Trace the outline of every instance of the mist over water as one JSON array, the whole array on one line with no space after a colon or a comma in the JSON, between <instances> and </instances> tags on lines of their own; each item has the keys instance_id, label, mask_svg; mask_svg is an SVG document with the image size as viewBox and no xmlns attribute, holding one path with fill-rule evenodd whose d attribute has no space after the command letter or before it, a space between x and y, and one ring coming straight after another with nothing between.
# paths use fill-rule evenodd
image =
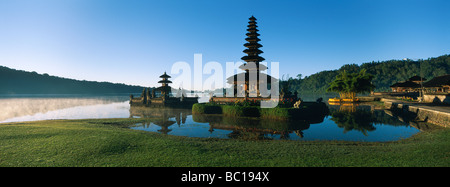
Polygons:
<instances>
[{"instance_id":1,"label":"mist over water","mask_svg":"<svg viewBox=\"0 0 450 187\"><path fill-rule=\"evenodd\" d=\"M32 95L18 96L8 96L0 95L0 126L9 122L16 122L61 119L86 119L109 118L148 118L152 120L137 124L133 129L164 133L178 136L228 138L252 138L275 139L306 140L341 140L364 141L391 141L408 137L426 128L422 124L418 124L374 105L348 106L343 105L339 106L329 105L330 114L321 120L285 122L234 117L193 115L191 109L150 108L130 107L128 95L116 96L63 95L41 96ZM300 98L309 101L314 101L318 98L326 99L330 96L324 95L306 96Z\"/></svg>"},{"instance_id":2,"label":"mist over water","mask_svg":"<svg viewBox=\"0 0 450 187\"><path fill-rule=\"evenodd\" d=\"M129 117L129 106L128 101L129 97L125 96L71 96L67 97L0 97L0 123L8 122L29 121L53 119L73 119L96 118L124 118Z\"/></svg>"}]
</instances>

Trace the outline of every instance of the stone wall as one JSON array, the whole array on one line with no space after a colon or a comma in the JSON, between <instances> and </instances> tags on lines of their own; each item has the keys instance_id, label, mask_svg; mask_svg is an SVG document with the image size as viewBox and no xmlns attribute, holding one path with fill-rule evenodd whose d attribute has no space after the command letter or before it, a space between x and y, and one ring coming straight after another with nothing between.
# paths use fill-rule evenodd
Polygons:
<instances>
[{"instance_id":1,"label":"stone wall","mask_svg":"<svg viewBox=\"0 0 450 187\"><path fill-rule=\"evenodd\" d=\"M247 101L266 101L271 100L271 98L253 97L246 97L248 98L242 97L212 97L211 100L217 103L224 104L228 103L232 103L237 102L235 101L241 102L247 99Z\"/></svg>"},{"instance_id":2,"label":"stone wall","mask_svg":"<svg viewBox=\"0 0 450 187\"><path fill-rule=\"evenodd\" d=\"M402 103L395 100L387 99L381 99L381 101L385 103L385 108L392 110L401 110L404 112L411 112L417 115L417 118L420 120L437 125L445 127L450 127L450 113L441 111L437 110L439 109L434 109L431 107L420 106L416 106L409 104Z\"/></svg>"}]
</instances>

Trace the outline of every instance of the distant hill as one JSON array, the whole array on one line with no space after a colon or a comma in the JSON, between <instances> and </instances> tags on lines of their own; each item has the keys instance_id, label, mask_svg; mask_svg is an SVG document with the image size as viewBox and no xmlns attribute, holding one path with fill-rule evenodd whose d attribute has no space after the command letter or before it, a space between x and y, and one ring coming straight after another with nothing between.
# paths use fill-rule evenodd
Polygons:
<instances>
[{"instance_id":1,"label":"distant hill","mask_svg":"<svg viewBox=\"0 0 450 187\"><path fill-rule=\"evenodd\" d=\"M141 93L144 87L138 86L133 86L122 84L106 82L84 81L77 80L48 75L49 74L39 74L35 72L30 72L8 68L9 67L0 66L0 94L100 94L123 93Z\"/></svg>"},{"instance_id":2,"label":"distant hill","mask_svg":"<svg viewBox=\"0 0 450 187\"><path fill-rule=\"evenodd\" d=\"M390 91L389 86L399 81L404 81L413 76L418 75L430 80L434 77L443 75L450 74L450 55L443 55L433 58L414 60L409 59L403 60L393 60L378 62L370 62L359 65L355 64L350 64L344 65L339 69L335 70L318 72L309 76L283 79L281 84L289 84L289 88L292 92L297 91L301 94L324 93L330 82L342 71L353 72L358 72L363 68L367 69L367 72L375 76L372 82L376 87L375 91ZM117 93L142 93L143 87L139 86L133 86L106 82L82 81L41 74L19 70L11 69L0 65L0 94L94 94Z\"/></svg>"},{"instance_id":3,"label":"distant hill","mask_svg":"<svg viewBox=\"0 0 450 187\"><path fill-rule=\"evenodd\" d=\"M443 55L438 57L432 58L416 60L407 59L403 60L393 60L378 62L370 62L359 65L355 64L351 64L343 65L339 70L323 71L304 77L298 76L295 78L287 78L281 83L284 84L289 83L289 88L292 92L297 91L302 94L319 93L324 93L330 82L342 71L353 72L358 72L363 68L367 69L367 72L375 76L372 82L376 87L375 91L389 91L391 85L399 81L404 81L415 75L421 76L430 81L433 77L450 74L450 55Z\"/></svg>"}]
</instances>

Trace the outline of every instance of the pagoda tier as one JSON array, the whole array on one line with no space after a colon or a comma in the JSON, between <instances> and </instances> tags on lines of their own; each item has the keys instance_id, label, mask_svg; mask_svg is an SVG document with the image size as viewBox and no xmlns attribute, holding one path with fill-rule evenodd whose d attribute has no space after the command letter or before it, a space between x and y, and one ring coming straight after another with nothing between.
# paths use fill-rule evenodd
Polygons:
<instances>
[{"instance_id":1,"label":"pagoda tier","mask_svg":"<svg viewBox=\"0 0 450 187\"><path fill-rule=\"evenodd\" d=\"M165 71L164 74L159 77L163 79L157 82L162 84L163 85L159 87L154 90L160 91L162 96L165 98L169 97L169 96L171 92L171 88L168 84L173 82L167 79L172 77L168 75L167 75Z\"/></svg>"},{"instance_id":2,"label":"pagoda tier","mask_svg":"<svg viewBox=\"0 0 450 187\"><path fill-rule=\"evenodd\" d=\"M171 83L173 82L167 79L172 77L168 75L167 75L165 71L164 74L159 77L163 79L157 82L160 83L162 83L163 88L164 86L168 86L169 83Z\"/></svg>"},{"instance_id":3,"label":"pagoda tier","mask_svg":"<svg viewBox=\"0 0 450 187\"><path fill-rule=\"evenodd\" d=\"M260 84L266 84L268 85L278 80L271 76L260 72L268 69L266 65L261 64L265 59L259 55L263 53L263 51L259 49L263 46L257 42L260 41L257 26L256 18L252 16L249 19L249 23L247 31L245 40L248 42L243 45L248 49L242 50L246 55L240 59L247 62L238 67L246 72L237 74L228 78L227 79L227 83L234 85L235 93L236 95L238 85L243 86L245 93L245 97L249 97L250 92L256 92L256 96L260 98ZM255 80L249 80L251 73L256 73Z\"/></svg>"},{"instance_id":4,"label":"pagoda tier","mask_svg":"<svg viewBox=\"0 0 450 187\"><path fill-rule=\"evenodd\" d=\"M160 76L160 78L167 79L167 78L171 78L171 76L167 75L165 71L164 74Z\"/></svg>"},{"instance_id":5,"label":"pagoda tier","mask_svg":"<svg viewBox=\"0 0 450 187\"><path fill-rule=\"evenodd\" d=\"M169 83L173 83L169 80L160 80L162 81L158 81L158 83L168 84Z\"/></svg>"},{"instance_id":6,"label":"pagoda tier","mask_svg":"<svg viewBox=\"0 0 450 187\"><path fill-rule=\"evenodd\" d=\"M251 68L248 63L247 64L243 64L240 66L239 67L240 69L252 71L253 70L259 71L263 71L267 69L268 69L267 66L258 63L257 65L255 62L255 66L251 66ZM253 62L255 61L250 61Z\"/></svg>"},{"instance_id":7,"label":"pagoda tier","mask_svg":"<svg viewBox=\"0 0 450 187\"><path fill-rule=\"evenodd\" d=\"M240 73L232 76L228 78L227 79L227 83L230 84L242 84L249 83L249 73L243 72L245 73ZM268 75L264 73L261 73L257 75L257 83L260 84L270 84L273 82L277 81L278 80L274 78L269 75ZM264 77L267 77L267 79L260 79L259 77L260 75ZM237 78L241 77L244 77L245 75L245 80L240 80ZM251 80L250 82L252 82Z\"/></svg>"},{"instance_id":8,"label":"pagoda tier","mask_svg":"<svg viewBox=\"0 0 450 187\"><path fill-rule=\"evenodd\" d=\"M244 39L249 43L245 43L244 45L247 49L246 48L243 52L248 54L240 59L243 60L248 63L253 61L256 65L256 69L259 70L263 70L267 69L267 67L263 65L259 65L259 63L265 60L263 57L259 56L259 55L264 52L259 49L259 48L263 46L257 42L262 41L257 37L261 35L257 33L258 29L257 30L257 25L256 18L252 16L252 17L249 18L249 22L248 29L247 28L248 33L246 33L247 38ZM243 67L246 65L240 66L240 68L244 70L250 70Z\"/></svg>"},{"instance_id":9,"label":"pagoda tier","mask_svg":"<svg viewBox=\"0 0 450 187\"><path fill-rule=\"evenodd\" d=\"M253 62L255 63L255 66L249 66L246 64L241 65L239 68L243 70L249 71L254 70L258 71L263 71L267 69L267 66L260 64L259 63L265 60L263 57L259 56L259 55L264 52L259 49L263 46L257 42L262 41L257 37L261 35L257 33L258 29L255 28L259 27L255 24L257 24L256 20L258 20L253 16L249 18L249 22L248 29L247 28L248 33L246 33L247 38L244 39L249 43L245 43L244 45L247 49L243 50L243 52L248 54L240 59L248 63Z\"/></svg>"}]
</instances>

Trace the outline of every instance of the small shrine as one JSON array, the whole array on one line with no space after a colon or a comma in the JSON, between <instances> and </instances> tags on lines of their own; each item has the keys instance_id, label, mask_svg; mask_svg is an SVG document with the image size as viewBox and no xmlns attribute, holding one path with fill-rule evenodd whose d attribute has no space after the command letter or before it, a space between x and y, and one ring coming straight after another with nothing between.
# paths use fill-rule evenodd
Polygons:
<instances>
[{"instance_id":1,"label":"small shrine","mask_svg":"<svg viewBox=\"0 0 450 187\"><path fill-rule=\"evenodd\" d=\"M140 97L135 98L133 95L130 95L130 106L158 107L171 107L175 108L184 107L191 107L193 104L198 103L198 97L185 97L184 94L179 97L173 97L171 94L173 89L168 85L173 82L168 79L172 77L169 76L165 71L164 74L160 76L161 80L157 82L163 84L159 87L155 88L144 88L144 89ZM151 94L149 93L151 89Z\"/></svg>"},{"instance_id":2,"label":"small shrine","mask_svg":"<svg viewBox=\"0 0 450 187\"><path fill-rule=\"evenodd\" d=\"M163 79L158 82L159 83L163 84L160 87L153 89L160 92L162 98L165 99L169 98L169 97L171 93L171 88L168 84L173 82L167 79L171 78L171 76L167 75L165 71L164 74L159 77Z\"/></svg>"}]
</instances>

